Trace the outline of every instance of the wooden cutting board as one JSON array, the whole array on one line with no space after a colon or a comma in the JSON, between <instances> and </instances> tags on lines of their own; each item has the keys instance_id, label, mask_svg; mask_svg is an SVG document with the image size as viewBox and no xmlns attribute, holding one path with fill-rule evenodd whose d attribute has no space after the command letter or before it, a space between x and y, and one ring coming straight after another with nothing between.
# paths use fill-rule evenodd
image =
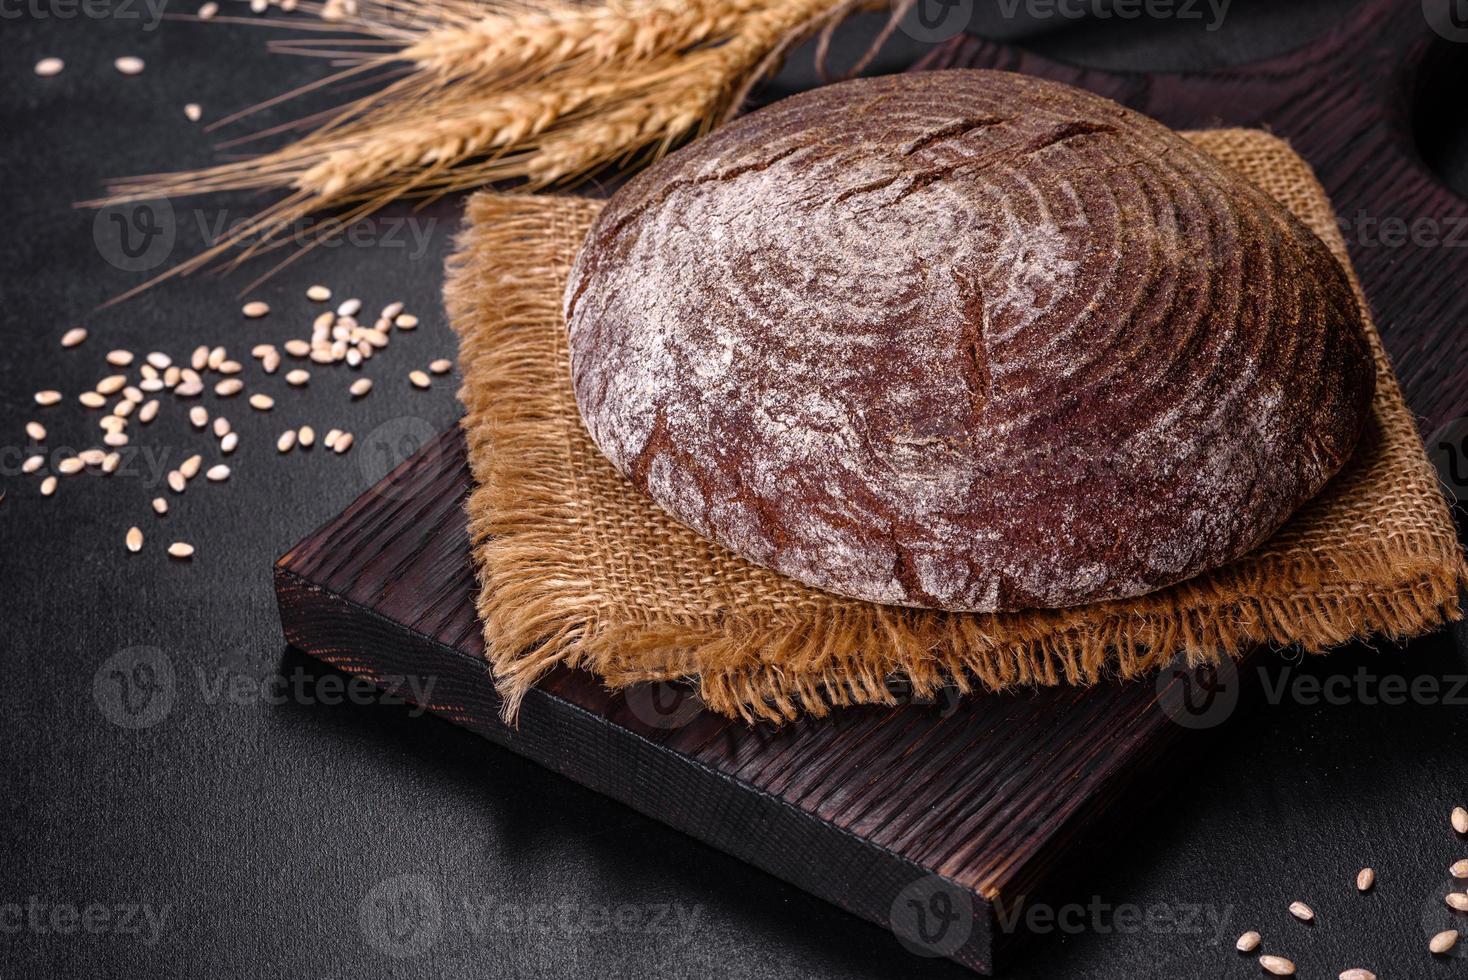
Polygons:
<instances>
[{"instance_id":1,"label":"wooden cutting board","mask_svg":"<svg viewBox=\"0 0 1468 980\"><path fill-rule=\"evenodd\" d=\"M1025 907L1047 896L1058 861L1137 801L1139 788L1162 789L1153 766L1179 738L1196 738L1226 717L1241 693L1236 674L1169 670L1154 684L1109 685L845 711L777 729L736 723L703 711L687 692L666 684L610 694L589 674L559 670L526 699L517 729L500 724L474 607L476 585L461 507L470 483L462 437L455 429L441 434L340 515L281 558L274 570L283 626L289 643L345 671L401 691L432 690L427 709L886 928L918 956L945 956L980 972L992 972L1024 933ZM1210 74L1122 75L1055 64L1030 54L971 38L953 40L918 67L1000 67L1054 78L1104 93L1182 129L1222 125L1264 126L1287 138L1316 167L1341 213L1447 221L1468 208L1420 164L1411 141L1409 94L1445 41L1429 27L1416 0L1372 0L1334 31L1294 53L1259 64ZM1410 401L1431 432L1463 412L1468 385L1464 292L1433 287L1466 280L1468 252L1430 246L1410 237L1406 244L1375 250L1353 237L1353 254Z\"/></svg>"}]
</instances>

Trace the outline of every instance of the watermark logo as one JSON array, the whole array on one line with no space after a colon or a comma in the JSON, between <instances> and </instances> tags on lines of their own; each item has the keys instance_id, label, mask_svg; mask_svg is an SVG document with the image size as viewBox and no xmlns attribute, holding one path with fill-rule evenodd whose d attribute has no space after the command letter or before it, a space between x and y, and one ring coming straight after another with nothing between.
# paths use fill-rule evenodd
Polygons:
<instances>
[{"instance_id":1,"label":"watermark logo","mask_svg":"<svg viewBox=\"0 0 1468 980\"><path fill-rule=\"evenodd\" d=\"M442 929L444 913L442 896L438 885L424 874L404 873L380 882L369 891L359 904L358 923L363 936L372 948L393 958L406 958L421 955L436 941Z\"/></svg>"},{"instance_id":2,"label":"watermark logo","mask_svg":"<svg viewBox=\"0 0 1468 980\"><path fill-rule=\"evenodd\" d=\"M1206 937L1216 944L1228 934L1235 907L1189 902L1159 902L1144 906L1127 903L1114 904L1094 895L1085 903L1075 902L1058 905L1030 902L1022 895L1017 900L1007 902L1000 898L995 901L995 918L1001 932L1011 934L1021 930L1038 935L1057 933L1068 935L1087 933L1106 935L1150 934Z\"/></svg>"},{"instance_id":3,"label":"watermark logo","mask_svg":"<svg viewBox=\"0 0 1468 980\"><path fill-rule=\"evenodd\" d=\"M94 675L92 688L93 698L102 714L112 723L126 729L142 729L152 727L168 716L179 691L172 661L164 651L155 647L133 646L119 651L103 662Z\"/></svg>"},{"instance_id":4,"label":"watermark logo","mask_svg":"<svg viewBox=\"0 0 1468 980\"><path fill-rule=\"evenodd\" d=\"M1433 31L1445 39L1457 43L1468 42L1468 0L1421 0L1424 18Z\"/></svg>"},{"instance_id":5,"label":"watermark logo","mask_svg":"<svg viewBox=\"0 0 1468 980\"><path fill-rule=\"evenodd\" d=\"M1443 485L1458 501L1468 501L1468 417L1460 417L1450 421L1438 429L1428 440L1427 450Z\"/></svg>"},{"instance_id":6,"label":"watermark logo","mask_svg":"<svg viewBox=\"0 0 1468 980\"><path fill-rule=\"evenodd\" d=\"M668 682L650 682L636 684L626 689L625 701L633 716L652 729L669 730L680 728L694 720L704 709L704 704L695 691L685 685Z\"/></svg>"},{"instance_id":7,"label":"watermark logo","mask_svg":"<svg viewBox=\"0 0 1468 980\"><path fill-rule=\"evenodd\" d=\"M172 254L177 238L177 220L171 204L167 199L152 201L141 201L108 206L97 210L93 222L93 237L98 253L112 266L126 272L148 272L161 266Z\"/></svg>"},{"instance_id":8,"label":"watermark logo","mask_svg":"<svg viewBox=\"0 0 1468 980\"><path fill-rule=\"evenodd\" d=\"M1363 249L1397 249L1406 247L1456 249L1468 247L1468 216L1458 215L1435 216L1420 215L1409 218L1392 215L1375 215L1359 208L1353 216L1338 216L1338 227L1348 243Z\"/></svg>"},{"instance_id":9,"label":"watermark logo","mask_svg":"<svg viewBox=\"0 0 1468 980\"><path fill-rule=\"evenodd\" d=\"M403 463L437 438L440 433L430 422L415 416L403 416L388 420L375 428L360 441L354 453L359 471L365 482L378 494L390 500L406 500L422 489L422 473L402 472L389 481L388 477Z\"/></svg>"},{"instance_id":10,"label":"watermark logo","mask_svg":"<svg viewBox=\"0 0 1468 980\"><path fill-rule=\"evenodd\" d=\"M1465 913L1456 910L1447 904L1448 897L1455 893L1461 894L1468 889L1468 884L1449 877L1428 892L1423 902L1420 921L1425 940L1429 941L1445 931L1465 931ZM1461 959L1468 958L1468 946L1461 939L1449 950L1435 955L1441 958Z\"/></svg>"},{"instance_id":11,"label":"watermark logo","mask_svg":"<svg viewBox=\"0 0 1468 980\"><path fill-rule=\"evenodd\" d=\"M1232 659L1225 656L1218 662L1189 666L1182 656L1159 672L1155 679L1158 707L1175 723L1185 728L1196 730L1209 729L1221 724L1231 716L1239 701L1241 686L1237 668Z\"/></svg>"},{"instance_id":12,"label":"watermark logo","mask_svg":"<svg viewBox=\"0 0 1468 980\"><path fill-rule=\"evenodd\" d=\"M142 21L141 29L145 32L152 32L160 25L166 11L168 0L0 0L0 20L14 20L25 19L39 21L55 20L68 21L77 19L96 20Z\"/></svg>"},{"instance_id":13,"label":"watermark logo","mask_svg":"<svg viewBox=\"0 0 1468 980\"><path fill-rule=\"evenodd\" d=\"M913 0L902 13L898 23L899 30L915 40L925 43L939 43L949 40L966 30L973 18L973 0Z\"/></svg>"},{"instance_id":14,"label":"watermark logo","mask_svg":"<svg viewBox=\"0 0 1468 980\"><path fill-rule=\"evenodd\" d=\"M902 889L894 899L889 912L890 927L904 948L917 955L925 957L950 957L969 940L974 924L974 910L972 896L958 885L938 875L927 875L912 882Z\"/></svg>"}]
</instances>

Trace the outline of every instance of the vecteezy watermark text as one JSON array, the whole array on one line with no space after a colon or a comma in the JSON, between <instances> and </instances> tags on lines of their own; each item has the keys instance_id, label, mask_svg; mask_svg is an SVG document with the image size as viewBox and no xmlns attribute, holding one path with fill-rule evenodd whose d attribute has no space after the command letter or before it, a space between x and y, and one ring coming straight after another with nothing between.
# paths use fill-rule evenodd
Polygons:
<instances>
[{"instance_id":1,"label":"vecteezy watermark text","mask_svg":"<svg viewBox=\"0 0 1468 980\"><path fill-rule=\"evenodd\" d=\"M0 934L11 935L22 933L63 936L80 935L113 935L133 937L145 945L152 946L160 938L172 909L170 904L155 906L147 902L89 902L84 904L46 899L31 894L24 902L0 902Z\"/></svg>"},{"instance_id":2,"label":"vecteezy watermark text","mask_svg":"<svg viewBox=\"0 0 1468 980\"><path fill-rule=\"evenodd\" d=\"M168 0L0 0L0 20L56 20L65 21L78 19L95 20L142 21L142 30L151 32L159 26L167 8Z\"/></svg>"}]
</instances>

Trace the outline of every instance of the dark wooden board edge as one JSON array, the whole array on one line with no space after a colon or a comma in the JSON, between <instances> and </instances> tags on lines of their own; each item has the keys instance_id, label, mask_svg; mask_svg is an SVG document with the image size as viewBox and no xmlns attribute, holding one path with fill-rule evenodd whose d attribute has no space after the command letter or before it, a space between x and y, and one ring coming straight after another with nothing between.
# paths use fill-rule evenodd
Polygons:
<instances>
[{"instance_id":1,"label":"dark wooden board edge","mask_svg":"<svg viewBox=\"0 0 1468 980\"><path fill-rule=\"evenodd\" d=\"M891 928L890 910L906 888L937 877L913 862L825 822L772 795L664 747L571 702L537 688L526 697L514 729L498 720L498 704L485 663L400 625L359 604L304 579L282 563L275 568L275 584L285 638L294 647L327 664L405 696L410 690L432 690L434 701L423 708L597 792L613 799L884 928ZM975 910L968 939L947 956L980 974L993 972L997 923L992 902L945 879L943 889L968 894Z\"/></svg>"}]
</instances>

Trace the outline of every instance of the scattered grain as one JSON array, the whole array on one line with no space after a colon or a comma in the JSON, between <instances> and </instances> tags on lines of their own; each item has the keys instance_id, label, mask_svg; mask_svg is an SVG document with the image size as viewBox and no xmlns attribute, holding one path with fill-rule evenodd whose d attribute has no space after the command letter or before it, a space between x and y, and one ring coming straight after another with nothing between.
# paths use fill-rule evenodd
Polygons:
<instances>
[{"instance_id":1,"label":"scattered grain","mask_svg":"<svg viewBox=\"0 0 1468 980\"><path fill-rule=\"evenodd\" d=\"M266 316L270 311L270 306L266 303L262 301L252 301L245 304L242 308L243 315L249 318L260 318Z\"/></svg>"},{"instance_id":2,"label":"scattered grain","mask_svg":"<svg viewBox=\"0 0 1468 980\"><path fill-rule=\"evenodd\" d=\"M125 536L125 544L128 551L134 553L141 551L143 544L143 534L138 526L133 526L128 529Z\"/></svg>"},{"instance_id":3,"label":"scattered grain","mask_svg":"<svg viewBox=\"0 0 1468 980\"><path fill-rule=\"evenodd\" d=\"M168 486L176 493L183 493L187 485L186 479L180 471L176 470L172 470L167 473L166 479Z\"/></svg>"},{"instance_id":4,"label":"scattered grain","mask_svg":"<svg viewBox=\"0 0 1468 980\"><path fill-rule=\"evenodd\" d=\"M1264 970L1273 975L1280 976L1293 976L1296 971L1295 965L1288 959L1275 955L1265 955L1259 956L1259 964Z\"/></svg>"},{"instance_id":5,"label":"scattered grain","mask_svg":"<svg viewBox=\"0 0 1468 980\"><path fill-rule=\"evenodd\" d=\"M279 453L287 453L295 446L297 439L296 431L292 429L288 429L280 434L277 440L276 447Z\"/></svg>"},{"instance_id":6,"label":"scattered grain","mask_svg":"<svg viewBox=\"0 0 1468 980\"><path fill-rule=\"evenodd\" d=\"M114 394L122 390L127 384L127 379L125 375L118 374L109 376L102 379L96 386L96 391L101 394L106 395Z\"/></svg>"},{"instance_id":7,"label":"scattered grain","mask_svg":"<svg viewBox=\"0 0 1468 980\"><path fill-rule=\"evenodd\" d=\"M214 0L210 0L199 7L197 15L200 20L211 20L217 15L219 8L218 4Z\"/></svg>"},{"instance_id":8,"label":"scattered grain","mask_svg":"<svg viewBox=\"0 0 1468 980\"><path fill-rule=\"evenodd\" d=\"M1450 872L1453 877L1461 879L1468 878L1468 859L1463 859L1454 863L1450 868Z\"/></svg>"},{"instance_id":9,"label":"scattered grain","mask_svg":"<svg viewBox=\"0 0 1468 980\"><path fill-rule=\"evenodd\" d=\"M249 401L250 406L258 411L270 411L274 406L274 399L267 395L259 393L250 396Z\"/></svg>"},{"instance_id":10,"label":"scattered grain","mask_svg":"<svg viewBox=\"0 0 1468 980\"><path fill-rule=\"evenodd\" d=\"M152 507L156 514L160 516L165 515L168 511L168 504L166 499L162 497L155 497L152 501Z\"/></svg>"},{"instance_id":11,"label":"scattered grain","mask_svg":"<svg viewBox=\"0 0 1468 980\"><path fill-rule=\"evenodd\" d=\"M37 442L45 440L47 436L47 430L39 423L35 421L26 422L25 430L29 438Z\"/></svg>"},{"instance_id":12,"label":"scattered grain","mask_svg":"<svg viewBox=\"0 0 1468 980\"><path fill-rule=\"evenodd\" d=\"M1249 953L1255 950L1260 944L1262 936L1256 931L1251 930L1241 934L1236 942L1236 949L1241 952Z\"/></svg>"},{"instance_id":13,"label":"scattered grain","mask_svg":"<svg viewBox=\"0 0 1468 980\"><path fill-rule=\"evenodd\" d=\"M146 354L146 361L156 369L162 371L172 366L172 360L170 356L161 352L154 351Z\"/></svg>"},{"instance_id":14,"label":"scattered grain","mask_svg":"<svg viewBox=\"0 0 1468 980\"><path fill-rule=\"evenodd\" d=\"M104 407L106 403L106 398L101 394L95 391L88 391L81 393L78 397L78 399L86 408L97 409Z\"/></svg>"},{"instance_id":15,"label":"scattered grain","mask_svg":"<svg viewBox=\"0 0 1468 980\"><path fill-rule=\"evenodd\" d=\"M184 542L174 542L168 546L168 554L173 557L179 559L191 559L195 552L194 546Z\"/></svg>"},{"instance_id":16,"label":"scattered grain","mask_svg":"<svg viewBox=\"0 0 1468 980\"><path fill-rule=\"evenodd\" d=\"M1429 942L1429 948L1432 953L1440 955L1449 952L1456 944L1459 938L1459 933L1455 930L1445 930L1434 935Z\"/></svg>"},{"instance_id":17,"label":"scattered grain","mask_svg":"<svg viewBox=\"0 0 1468 980\"><path fill-rule=\"evenodd\" d=\"M1461 806L1453 808L1450 818L1451 825L1455 832L1462 834L1468 834L1468 810Z\"/></svg>"},{"instance_id":18,"label":"scattered grain","mask_svg":"<svg viewBox=\"0 0 1468 980\"><path fill-rule=\"evenodd\" d=\"M83 451L78 454L78 458L86 465L91 466L100 466L105 460L108 454L100 449L92 448Z\"/></svg>"},{"instance_id":19,"label":"scattered grain","mask_svg":"<svg viewBox=\"0 0 1468 980\"><path fill-rule=\"evenodd\" d=\"M79 457L67 457L55 464L55 468L61 475L74 475L82 471L85 465Z\"/></svg>"},{"instance_id":20,"label":"scattered grain","mask_svg":"<svg viewBox=\"0 0 1468 980\"><path fill-rule=\"evenodd\" d=\"M106 446L114 448L120 448L128 445L130 439L123 431L114 431L108 432L103 436L103 441Z\"/></svg>"},{"instance_id":21,"label":"scattered grain","mask_svg":"<svg viewBox=\"0 0 1468 980\"><path fill-rule=\"evenodd\" d=\"M1359 892L1365 892L1370 890L1374 886L1375 878L1375 873L1373 869L1369 867L1365 867L1360 870L1356 877L1356 886Z\"/></svg>"},{"instance_id":22,"label":"scattered grain","mask_svg":"<svg viewBox=\"0 0 1468 980\"><path fill-rule=\"evenodd\" d=\"M352 383L349 388L350 394L355 398L365 397L372 390L373 384L372 380L368 378L359 378Z\"/></svg>"},{"instance_id":23,"label":"scattered grain","mask_svg":"<svg viewBox=\"0 0 1468 980\"><path fill-rule=\"evenodd\" d=\"M315 431L310 425L304 425L299 428L297 435L299 445L303 448L309 448L313 446L315 442Z\"/></svg>"},{"instance_id":24,"label":"scattered grain","mask_svg":"<svg viewBox=\"0 0 1468 980\"><path fill-rule=\"evenodd\" d=\"M1361 968L1352 968L1344 971L1339 975L1339 980L1377 980L1376 975L1371 971Z\"/></svg>"},{"instance_id":25,"label":"scattered grain","mask_svg":"<svg viewBox=\"0 0 1468 980\"><path fill-rule=\"evenodd\" d=\"M242 381L237 378L227 378L218 382L214 388L215 394L220 397L231 397L242 391L244 386Z\"/></svg>"},{"instance_id":26,"label":"scattered grain","mask_svg":"<svg viewBox=\"0 0 1468 980\"><path fill-rule=\"evenodd\" d=\"M122 431L126 426L126 420L120 416L110 415L100 419L98 423L100 428L107 432L115 432Z\"/></svg>"},{"instance_id":27,"label":"scattered grain","mask_svg":"<svg viewBox=\"0 0 1468 980\"><path fill-rule=\"evenodd\" d=\"M1448 894L1445 898L1445 903L1454 910L1468 912L1468 894L1454 892Z\"/></svg>"},{"instance_id":28,"label":"scattered grain","mask_svg":"<svg viewBox=\"0 0 1468 980\"><path fill-rule=\"evenodd\" d=\"M398 328L404 330L411 330L417 327L419 322L418 318L414 315L410 314L402 314L394 318L394 325Z\"/></svg>"},{"instance_id":29,"label":"scattered grain","mask_svg":"<svg viewBox=\"0 0 1468 980\"><path fill-rule=\"evenodd\" d=\"M202 107L196 103L188 103L182 108L187 119L192 122L198 122L202 117Z\"/></svg>"},{"instance_id":30,"label":"scattered grain","mask_svg":"<svg viewBox=\"0 0 1468 980\"><path fill-rule=\"evenodd\" d=\"M301 339L292 339L285 342L283 346L287 353L294 357L299 358L309 356L311 349L309 342Z\"/></svg>"},{"instance_id":31,"label":"scattered grain","mask_svg":"<svg viewBox=\"0 0 1468 980\"><path fill-rule=\"evenodd\" d=\"M400 301L395 301L384 307L380 313L379 320L391 321L400 315L404 309L404 304Z\"/></svg>"},{"instance_id":32,"label":"scattered grain","mask_svg":"<svg viewBox=\"0 0 1468 980\"><path fill-rule=\"evenodd\" d=\"M223 436L220 442L220 448L223 453L230 454L237 448L239 439L238 434L232 431Z\"/></svg>"},{"instance_id":33,"label":"scattered grain","mask_svg":"<svg viewBox=\"0 0 1468 980\"><path fill-rule=\"evenodd\" d=\"M42 496L49 497L55 493L58 482L56 476L52 475L43 479L40 486L40 492Z\"/></svg>"},{"instance_id":34,"label":"scattered grain","mask_svg":"<svg viewBox=\"0 0 1468 980\"><path fill-rule=\"evenodd\" d=\"M323 445L328 449L333 448L336 441L342 434L341 430L332 427L326 434L323 440Z\"/></svg>"},{"instance_id":35,"label":"scattered grain","mask_svg":"<svg viewBox=\"0 0 1468 980\"><path fill-rule=\"evenodd\" d=\"M134 76L139 74L144 70L145 64L141 58L134 56L122 56L114 60L114 66L119 73L129 76Z\"/></svg>"},{"instance_id":36,"label":"scattered grain","mask_svg":"<svg viewBox=\"0 0 1468 980\"><path fill-rule=\"evenodd\" d=\"M221 415L215 418L213 425L213 432L216 438L222 438L232 430L231 424L227 418Z\"/></svg>"},{"instance_id":37,"label":"scattered grain","mask_svg":"<svg viewBox=\"0 0 1468 980\"><path fill-rule=\"evenodd\" d=\"M43 390L35 393L34 398L36 404L45 407L53 406L60 402L62 397L59 391L51 390Z\"/></svg>"},{"instance_id":38,"label":"scattered grain","mask_svg":"<svg viewBox=\"0 0 1468 980\"><path fill-rule=\"evenodd\" d=\"M337 436L332 447L337 454L345 454L351 447L354 440L352 433L348 432L344 432Z\"/></svg>"},{"instance_id":39,"label":"scattered grain","mask_svg":"<svg viewBox=\"0 0 1468 980\"><path fill-rule=\"evenodd\" d=\"M336 315L343 317L354 317L360 310L362 306L361 300L356 298L351 298L342 302L336 309Z\"/></svg>"},{"instance_id":40,"label":"scattered grain","mask_svg":"<svg viewBox=\"0 0 1468 980\"><path fill-rule=\"evenodd\" d=\"M21 470L23 474L31 474L38 470L44 465L45 459L42 455L36 454L29 457L22 463Z\"/></svg>"},{"instance_id":41,"label":"scattered grain","mask_svg":"<svg viewBox=\"0 0 1468 980\"><path fill-rule=\"evenodd\" d=\"M89 332L84 328L80 327L75 327L70 329L64 333L61 339L61 346L64 348L73 348L78 346L86 340Z\"/></svg>"},{"instance_id":42,"label":"scattered grain","mask_svg":"<svg viewBox=\"0 0 1468 980\"><path fill-rule=\"evenodd\" d=\"M179 467L179 471L184 478L192 480L198 473L203 461L201 454L194 454L187 458Z\"/></svg>"},{"instance_id":43,"label":"scattered grain","mask_svg":"<svg viewBox=\"0 0 1468 980\"><path fill-rule=\"evenodd\" d=\"M448 359L438 359L429 364L429 369L432 373L441 375L449 372L452 368L452 362Z\"/></svg>"},{"instance_id":44,"label":"scattered grain","mask_svg":"<svg viewBox=\"0 0 1468 980\"><path fill-rule=\"evenodd\" d=\"M181 398L191 398L199 396L203 392L204 388L202 381L192 380L182 381L174 390L175 396Z\"/></svg>"},{"instance_id":45,"label":"scattered grain","mask_svg":"<svg viewBox=\"0 0 1468 980\"><path fill-rule=\"evenodd\" d=\"M331 290L325 285L311 285L306 292L307 298L316 302L326 302L331 298L332 294Z\"/></svg>"},{"instance_id":46,"label":"scattered grain","mask_svg":"<svg viewBox=\"0 0 1468 980\"><path fill-rule=\"evenodd\" d=\"M47 57L38 61L34 67L34 71L37 76L44 77L52 77L59 74L64 68L64 62L61 58L55 57Z\"/></svg>"},{"instance_id":47,"label":"scattered grain","mask_svg":"<svg viewBox=\"0 0 1468 980\"><path fill-rule=\"evenodd\" d=\"M303 369L294 369L286 374L285 379L289 385L298 387L306 385L309 381L310 377L310 372Z\"/></svg>"},{"instance_id":48,"label":"scattered grain","mask_svg":"<svg viewBox=\"0 0 1468 980\"><path fill-rule=\"evenodd\" d=\"M205 475L207 480L211 482L222 482L226 480L230 477L231 473L230 467L223 464L216 464L207 471Z\"/></svg>"},{"instance_id":49,"label":"scattered grain","mask_svg":"<svg viewBox=\"0 0 1468 980\"><path fill-rule=\"evenodd\" d=\"M411 384L416 387L422 389L430 388L431 380L427 374L420 370L415 370L410 373L408 377Z\"/></svg>"},{"instance_id":50,"label":"scattered grain","mask_svg":"<svg viewBox=\"0 0 1468 980\"><path fill-rule=\"evenodd\" d=\"M209 415L206 408L201 405L196 405L190 409L189 416L190 421L194 428L202 430L209 424Z\"/></svg>"},{"instance_id":51,"label":"scattered grain","mask_svg":"<svg viewBox=\"0 0 1468 980\"><path fill-rule=\"evenodd\" d=\"M121 457L120 453L114 451L106 454L100 467L104 473L111 474L115 473L120 465Z\"/></svg>"}]
</instances>

